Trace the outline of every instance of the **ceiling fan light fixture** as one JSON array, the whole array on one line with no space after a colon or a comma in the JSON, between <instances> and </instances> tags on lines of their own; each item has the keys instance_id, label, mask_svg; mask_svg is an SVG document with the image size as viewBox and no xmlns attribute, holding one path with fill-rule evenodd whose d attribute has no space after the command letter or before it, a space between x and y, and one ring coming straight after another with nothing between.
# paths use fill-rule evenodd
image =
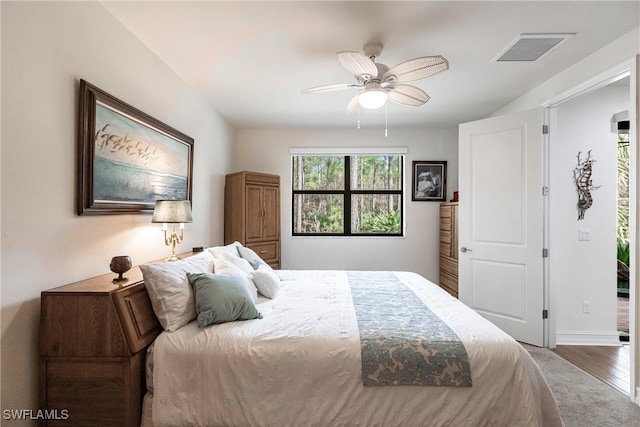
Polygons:
<instances>
[{"instance_id":1,"label":"ceiling fan light fixture","mask_svg":"<svg viewBox=\"0 0 640 427\"><path fill-rule=\"evenodd\" d=\"M365 109L376 109L382 107L386 103L388 96L387 92L381 89L380 89L379 85L371 84L367 84L364 91L358 96L358 102L361 107Z\"/></svg>"},{"instance_id":2,"label":"ceiling fan light fixture","mask_svg":"<svg viewBox=\"0 0 640 427\"><path fill-rule=\"evenodd\" d=\"M417 57L391 67L374 61L382 50L382 44L366 44L363 52L343 51L337 53L339 62L356 80L357 84L330 84L302 90L301 93L313 93L337 91L347 89L357 89L359 92L349 100L346 109L347 113L359 112L363 109L377 109L386 105L387 100L397 104L415 107L423 105L429 100L429 96L418 87L406 84L432 76L449 69L449 62L441 55Z\"/></svg>"}]
</instances>

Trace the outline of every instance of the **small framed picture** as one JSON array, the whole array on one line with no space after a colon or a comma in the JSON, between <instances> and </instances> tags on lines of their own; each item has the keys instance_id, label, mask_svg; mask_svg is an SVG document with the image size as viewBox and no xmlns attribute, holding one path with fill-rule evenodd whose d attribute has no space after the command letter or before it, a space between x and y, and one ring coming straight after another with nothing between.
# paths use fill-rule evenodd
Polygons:
<instances>
[{"instance_id":1,"label":"small framed picture","mask_svg":"<svg viewBox=\"0 0 640 427\"><path fill-rule=\"evenodd\" d=\"M412 166L412 201L446 201L446 173L447 161L413 161Z\"/></svg>"}]
</instances>

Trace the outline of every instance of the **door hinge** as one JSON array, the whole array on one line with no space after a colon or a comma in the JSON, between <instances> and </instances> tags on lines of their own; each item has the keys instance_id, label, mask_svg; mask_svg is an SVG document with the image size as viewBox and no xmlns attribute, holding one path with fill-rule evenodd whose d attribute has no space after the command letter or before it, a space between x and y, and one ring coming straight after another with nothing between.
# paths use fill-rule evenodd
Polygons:
<instances>
[{"instance_id":1,"label":"door hinge","mask_svg":"<svg viewBox=\"0 0 640 427\"><path fill-rule=\"evenodd\" d=\"M543 309L542 313L542 317L543 319L547 319L548 317L548 311L547 309Z\"/></svg>"},{"instance_id":2,"label":"door hinge","mask_svg":"<svg viewBox=\"0 0 640 427\"><path fill-rule=\"evenodd\" d=\"M549 126L547 125L542 125L542 131L543 135L547 135L549 132Z\"/></svg>"},{"instance_id":3,"label":"door hinge","mask_svg":"<svg viewBox=\"0 0 640 427\"><path fill-rule=\"evenodd\" d=\"M549 255L549 250L547 248L543 248L542 253L543 258L547 258Z\"/></svg>"},{"instance_id":4,"label":"door hinge","mask_svg":"<svg viewBox=\"0 0 640 427\"><path fill-rule=\"evenodd\" d=\"M542 189L542 195L544 196L548 196L549 194L549 187L547 186L543 186Z\"/></svg>"}]
</instances>

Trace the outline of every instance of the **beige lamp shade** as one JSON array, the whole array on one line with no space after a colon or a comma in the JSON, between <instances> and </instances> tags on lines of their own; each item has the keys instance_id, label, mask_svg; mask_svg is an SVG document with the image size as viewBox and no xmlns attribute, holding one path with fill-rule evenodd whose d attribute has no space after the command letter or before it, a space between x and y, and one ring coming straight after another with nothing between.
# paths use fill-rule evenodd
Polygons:
<instances>
[{"instance_id":1,"label":"beige lamp shade","mask_svg":"<svg viewBox=\"0 0 640 427\"><path fill-rule=\"evenodd\" d=\"M190 200L157 200L154 210L152 219L152 223L193 223Z\"/></svg>"}]
</instances>

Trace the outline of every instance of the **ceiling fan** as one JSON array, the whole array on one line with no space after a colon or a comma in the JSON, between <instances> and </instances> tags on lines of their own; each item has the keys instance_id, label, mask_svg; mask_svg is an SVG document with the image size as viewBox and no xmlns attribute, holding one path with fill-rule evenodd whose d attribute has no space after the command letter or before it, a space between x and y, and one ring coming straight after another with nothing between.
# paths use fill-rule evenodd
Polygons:
<instances>
[{"instance_id":1,"label":"ceiling fan","mask_svg":"<svg viewBox=\"0 0 640 427\"><path fill-rule=\"evenodd\" d=\"M348 114L363 109L376 109L385 105L387 99L398 104L413 106L420 106L426 103L430 98L424 91L416 87L405 83L416 81L432 76L448 69L449 65L447 60L441 56L427 56L415 58L401 63L391 68L374 60L382 53L383 45L375 43L370 43L365 45L362 52L356 52L346 51L337 53L339 62L356 77L357 83L333 84L310 88L300 91L304 93L312 93L329 92L350 89L357 89L359 93L348 102L346 110Z\"/></svg>"}]
</instances>

